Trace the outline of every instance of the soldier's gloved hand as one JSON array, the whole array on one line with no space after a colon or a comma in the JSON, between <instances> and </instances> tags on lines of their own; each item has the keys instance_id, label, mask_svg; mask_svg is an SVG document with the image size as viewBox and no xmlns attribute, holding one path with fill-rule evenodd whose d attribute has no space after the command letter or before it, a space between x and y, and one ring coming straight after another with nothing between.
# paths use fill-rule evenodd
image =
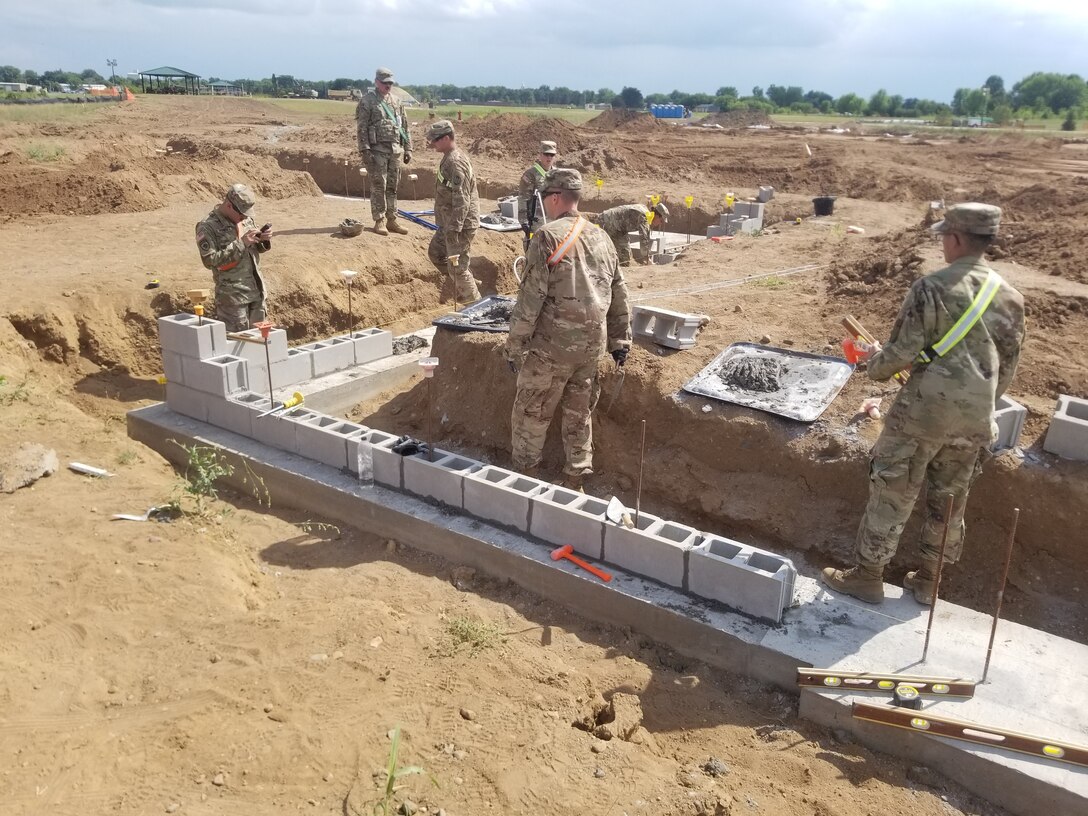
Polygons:
<instances>
[{"instance_id":1,"label":"soldier's gloved hand","mask_svg":"<svg viewBox=\"0 0 1088 816\"><path fill-rule=\"evenodd\" d=\"M617 366L621 367L624 366L629 352L628 348L619 348L612 351L611 355Z\"/></svg>"},{"instance_id":2,"label":"soldier's gloved hand","mask_svg":"<svg viewBox=\"0 0 1088 816\"><path fill-rule=\"evenodd\" d=\"M410 163L411 159L411 155L409 152L405 152L403 158L403 163L406 165Z\"/></svg>"}]
</instances>

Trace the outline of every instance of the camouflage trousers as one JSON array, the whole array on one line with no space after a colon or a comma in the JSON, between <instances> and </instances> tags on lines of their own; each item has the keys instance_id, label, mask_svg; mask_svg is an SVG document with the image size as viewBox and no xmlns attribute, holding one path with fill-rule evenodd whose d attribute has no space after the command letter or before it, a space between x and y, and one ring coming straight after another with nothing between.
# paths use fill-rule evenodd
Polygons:
<instances>
[{"instance_id":1,"label":"camouflage trousers","mask_svg":"<svg viewBox=\"0 0 1088 816\"><path fill-rule=\"evenodd\" d=\"M630 246L630 239L629 234L625 233L619 236L610 236L616 249L619 260L621 266L630 266L635 257ZM636 259L641 263L647 263L649 259L652 245L648 235L644 236L640 233L640 250Z\"/></svg>"},{"instance_id":2,"label":"camouflage trousers","mask_svg":"<svg viewBox=\"0 0 1088 816\"><path fill-rule=\"evenodd\" d=\"M227 331L232 332L246 331L252 324L266 318L264 284L259 274L238 274L236 269L232 274L215 273L215 310L217 319L225 323Z\"/></svg>"},{"instance_id":3,"label":"camouflage trousers","mask_svg":"<svg viewBox=\"0 0 1088 816\"><path fill-rule=\"evenodd\" d=\"M441 275L450 274L454 277L457 298L460 303L467 303L479 300L481 296L475 280L470 270L471 257L470 252L472 242L476 233L476 228L453 232L440 228L432 237L428 249L428 257ZM449 265L448 258L454 255L459 256L456 267Z\"/></svg>"},{"instance_id":4,"label":"camouflage trousers","mask_svg":"<svg viewBox=\"0 0 1088 816\"><path fill-rule=\"evenodd\" d=\"M858 562L863 565L882 566L891 561L896 552L901 534L911 514L923 484L926 488L926 517L921 530L919 550L922 557L937 560L944 531L944 516L949 495L953 495L953 511L948 523L945 563L954 563L960 560L965 530L964 514L969 491L991 454L976 443L949 444L884 433L878 439L871 454L869 500L857 534L856 551Z\"/></svg>"},{"instance_id":5,"label":"camouflage trousers","mask_svg":"<svg viewBox=\"0 0 1088 816\"><path fill-rule=\"evenodd\" d=\"M371 150L369 154L368 171L371 185L370 189L372 217L376 223L386 218L395 218L397 209L397 195L401 165L403 161L403 154L390 153Z\"/></svg>"},{"instance_id":6,"label":"camouflage trousers","mask_svg":"<svg viewBox=\"0 0 1088 816\"><path fill-rule=\"evenodd\" d=\"M511 419L512 435L512 457L514 468L523 471L540 465L547 432L557 407L561 407L562 437L565 454L564 472L571 475L592 473L592 433L591 414L599 395L596 359L575 363L561 363L548 360L531 349L519 373Z\"/></svg>"},{"instance_id":7,"label":"camouflage trousers","mask_svg":"<svg viewBox=\"0 0 1088 816\"><path fill-rule=\"evenodd\" d=\"M251 328L252 324L266 319L265 301L262 296L259 300L242 304L216 305L216 317L225 324L227 332L240 332Z\"/></svg>"}]
</instances>

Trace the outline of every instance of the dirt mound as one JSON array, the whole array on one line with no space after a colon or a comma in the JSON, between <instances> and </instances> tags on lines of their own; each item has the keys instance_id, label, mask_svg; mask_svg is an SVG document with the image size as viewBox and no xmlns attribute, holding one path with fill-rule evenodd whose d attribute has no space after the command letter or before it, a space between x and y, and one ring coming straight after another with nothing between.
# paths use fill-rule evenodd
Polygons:
<instances>
[{"instance_id":1,"label":"dirt mound","mask_svg":"<svg viewBox=\"0 0 1088 816\"><path fill-rule=\"evenodd\" d=\"M482 154L495 159L523 159L527 161L539 153L541 141L548 140L557 142L561 164L569 166L564 158L576 152L593 147L595 140L576 126L564 120L547 117L530 117L525 115L504 113L469 119L460 126L460 135L468 152Z\"/></svg>"},{"instance_id":2,"label":"dirt mound","mask_svg":"<svg viewBox=\"0 0 1088 816\"><path fill-rule=\"evenodd\" d=\"M890 313L896 312L903 295L917 277L923 259L918 249L930 238L924 228L916 227L888 234L864 243L853 244L836 260L831 263L827 273L828 295L837 300L862 300L866 311Z\"/></svg>"},{"instance_id":3,"label":"dirt mound","mask_svg":"<svg viewBox=\"0 0 1088 816\"><path fill-rule=\"evenodd\" d=\"M170 142L170 149L164 154L137 147L116 147L91 153L86 159L48 167L23 159L12 151L0 156L0 221L45 214L76 215L141 212L156 209L172 202L214 201L231 182L242 181L251 185L259 196L278 199L302 195L319 195L320 191L309 175L281 169L274 159L234 150L228 151L179 139Z\"/></svg>"},{"instance_id":4,"label":"dirt mound","mask_svg":"<svg viewBox=\"0 0 1088 816\"><path fill-rule=\"evenodd\" d=\"M586 123L585 127L606 132L618 131L627 132L651 132L667 126L652 115L646 112L621 109L611 109L603 112Z\"/></svg>"},{"instance_id":5,"label":"dirt mound","mask_svg":"<svg viewBox=\"0 0 1088 816\"><path fill-rule=\"evenodd\" d=\"M777 124L766 112L758 110L735 110L712 114L702 120L697 124L717 124L724 128L741 128L756 125L776 126Z\"/></svg>"},{"instance_id":6,"label":"dirt mound","mask_svg":"<svg viewBox=\"0 0 1088 816\"><path fill-rule=\"evenodd\" d=\"M1081 177L1075 180L1073 186L1060 189L1044 184L1032 185L1010 196L980 199L994 201L1002 206L1004 211L1000 249L1008 258L1025 265L1033 266L1048 274L1081 283L1088 283L1088 272L1083 264L1082 249L1088 242L1088 179Z\"/></svg>"}]
</instances>

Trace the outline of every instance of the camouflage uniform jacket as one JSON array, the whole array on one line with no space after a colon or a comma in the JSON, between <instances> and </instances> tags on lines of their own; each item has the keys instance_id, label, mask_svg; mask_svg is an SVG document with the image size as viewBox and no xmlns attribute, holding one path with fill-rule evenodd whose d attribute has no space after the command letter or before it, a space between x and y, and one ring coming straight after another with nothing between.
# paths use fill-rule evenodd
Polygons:
<instances>
[{"instance_id":1,"label":"camouflage uniform jacket","mask_svg":"<svg viewBox=\"0 0 1088 816\"><path fill-rule=\"evenodd\" d=\"M519 193L518 202L519 218L522 223L530 223L528 217L530 202L535 198L535 194L543 189L546 172L539 162L535 162L523 174L519 182ZM539 202L534 207L534 218L530 226L534 228L543 221L543 215Z\"/></svg>"},{"instance_id":2,"label":"camouflage uniform jacket","mask_svg":"<svg viewBox=\"0 0 1088 816\"><path fill-rule=\"evenodd\" d=\"M622 238L632 231L638 231L649 236L649 227L647 219L648 210L646 206L639 204L629 204L609 209L589 219L597 224L614 239L618 237Z\"/></svg>"},{"instance_id":3,"label":"camouflage uniform jacket","mask_svg":"<svg viewBox=\"0 0 1088 816\"><path fill-rule=\"evenodd\" d=\"M238 305L252 302L260 298L265 291L259 268L259 254L267 250L269 245L260 241L247 248L239 236L250 230L256 230L257 226L252 218L247 216L237 226L216 209L196 225L196 240L203 265L212 271L217 301L224 305Z\"/></svg>"},{"instance_id":4,"label":"camouflage uniform jacket","mask_svg":"<svg viewBox=\"0 0 1088 816\"><path fill-rule=\"evenodd\" d=\"M947 354L925 365L916 361L920 351L938 342L968 309L991 271L980 256L967 256L915 282L906 297L887 344L867 362L870 379L884 381L900 370L912 366L910 379L898 393L885 421L885 432L935 441L977 443L989 447L996 432L992 419L996 400L1005 392L1015 373L1025 332L1023 296L1004 281L982 318Z\"/></svg>"},{"instance_id":5,"label":"camouflage uniform jacket","mask_svg":"<svg viewBox=\"0 0 1088 816\"><path fill-rule=\"evenodd\" d=\"M477 186L472 166L467 156L458 147L443 155L436 175L435 220L440 229L453 232L479 228L479 208Z\"/></svg>"},{"instance_id":6,"label":"camouflage uniform jacket","mask_svg":"<svg viewBox=\"0 0 1088 816\"><path fill-rule=\"evenodd\" d=\"M372 88L365 93L357 105L356 114L358 145L361 153L370 150L398 155L404 152L412 153L408 123L403 106L391 92L383 98Z\"/></svg>"},{"instance_id":7,"label":"camouflage uniform jacket","mask_svg":"<svg viewBox=\"0 0 1088 816\"><path fill-rule=\"evenodd\" d=\"M527 252L525 270L511 317L506 352L507 359L520 366L530 348L551 361L566 363L597 359L606 351L631 347L630 311L627 289L613 244L603 231L587 223L578 239L554 268L548 265L547 260L564 240L575 223L576 213L566 213L542 227L535 233Z\"/></svg>"}]
</instances>

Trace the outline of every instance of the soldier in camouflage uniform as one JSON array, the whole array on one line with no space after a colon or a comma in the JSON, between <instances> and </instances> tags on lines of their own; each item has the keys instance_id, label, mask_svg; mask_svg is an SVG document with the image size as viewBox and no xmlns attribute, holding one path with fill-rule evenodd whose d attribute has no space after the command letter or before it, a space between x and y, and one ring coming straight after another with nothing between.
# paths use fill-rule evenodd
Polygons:
<instances>
[{"instance_id":1,"label":"soldier in camouflage uniform","mask_svg":"<svg viewBox=\"0 0 1088 816\"><path fill-rule=\"evenodd\" d=\"M631 266L632 256L629 243L629 232L637 230L639 234L641 255L638 261L643 264L649 264L652 246L650 221L647 214L652 211L640 203L615 207L598 214L587 214L588 219L602 228L612 240L615 246L621 266ZM652 209L659 224L666 222L669 214L664 204L658 203Z\"/></svg>"},{"instance_id":2,"label":"soldier in camouflage uniform","mask_svg":"<svg viewBox=\"0 0 1088 816\"><path fill-rule=\"evenodd\" d=\"M203 265L212 271L215 291L215 308L218 319L225 323L227 330L233 332L246 330L254 323L265 319L265 289L259 268L259 255L270 248L271 232L260 232L251 216L256 198L248 186L234 183L226 192L223 202L210 212L207 217L196 226L196 240Z\"/></svg>"},{"instance_id":3,"label":"soldier in camouflage uniform","mask_svg":"<svg viewBox=\"0 0 1088 816\"><path fill-rule=\"evenodd\" d=\"M1006 391L1015 373L1025 332L1023 296L988 267L982 256L998 231L1001 213L999 207L973 203L950 207L944 219L930 228L941 237L945 259L950 265L915 282L905 300L886 346L869 348L868 373L872 380L885 381L900 370L911 367L910 377L896 397L871 455L869 500L856 539L856 565L847 570L823 569L822 580L834 589L875 604L883 601L883 569L897 551L898 541L924 483L926 490L926 517L920 536L921 568L908 573L903 583L923 605L931 602L949 495L953 496L944 561L953 564L960 559L965 529L963 519L968 493L997 437L993 414L997 399ZM949 332L968 311L982 316L964 331Z\"/></svg>"},{"instance_id":4,"label":"soldier in camouflage uniform","mask_svg":"<svg viewBox=\"0 0 1088 816\"><path fill-rule=\"evenodd\" d=\"M535 233L529 248L504 354L512 369L518 374L517 392L512 412L512 456L514 468L531 475L539 468L546 434L557 406L561 405L566 484L577 488L586 474L592 474L592 437L591 414L597 398L598 360L608 350L618 367L624 365L631 343L630 312L627 289L614 248L607 235L580 215L577 208L583 181L575 169L552 169L546 176L542 197L549 222Z\"/></svg>"},{"instance_id":5,"label":"soldier in camouflage uniform","mask_svg":"<svg viewBox=\"0 0 1088 816\"><path fill-rule=\"evenodd\" d=\"M371 210L375 222L374 231L381 236L390 233L407 234L407 230L397 222L397 195L401 162L410 163L412 149L407 120L402 104L390 90L396 84L392 72L386 68L379 68L376 72L374 87L366 92L358 103L356 113L358 143L361 156L371 178Z\"/></svg>"},{"instance_id":6,"label":"soldier in camouflage uniform","mask_svg":"<svg viewBox=\"0 0 1088 816\"><path fill-rule=\"evenodd\" d=\"M543 183L547 173L554 164L557 154L557 144L553 141L542 141L538 159L523 174L519 182L518 210L520 223L528 227L528 233L534 233L543 223L544 214L540 210L540 204L536 200L537 193L543 189ZM531 211L533 218L528 217Z\"/></svg>"},{"instance_id":7,"label":"soldier in camouflage uniform","mask_svg":"<svg viewBox=\"0 0 1088 816\"><path fill-rule=\"evenodd\" d=\"M447 120L439 120L430 124L426 132L427 145L442 155L436 176L435 217L438 228L428 247L428 257L440 273L447 273L453 276L457 299L463 303L479 300L480 292L470 270L470 251L472 242L480 224L477 185L471 164L467 156L456 145L452 123Z\"/></svg>"}]
</instances>

